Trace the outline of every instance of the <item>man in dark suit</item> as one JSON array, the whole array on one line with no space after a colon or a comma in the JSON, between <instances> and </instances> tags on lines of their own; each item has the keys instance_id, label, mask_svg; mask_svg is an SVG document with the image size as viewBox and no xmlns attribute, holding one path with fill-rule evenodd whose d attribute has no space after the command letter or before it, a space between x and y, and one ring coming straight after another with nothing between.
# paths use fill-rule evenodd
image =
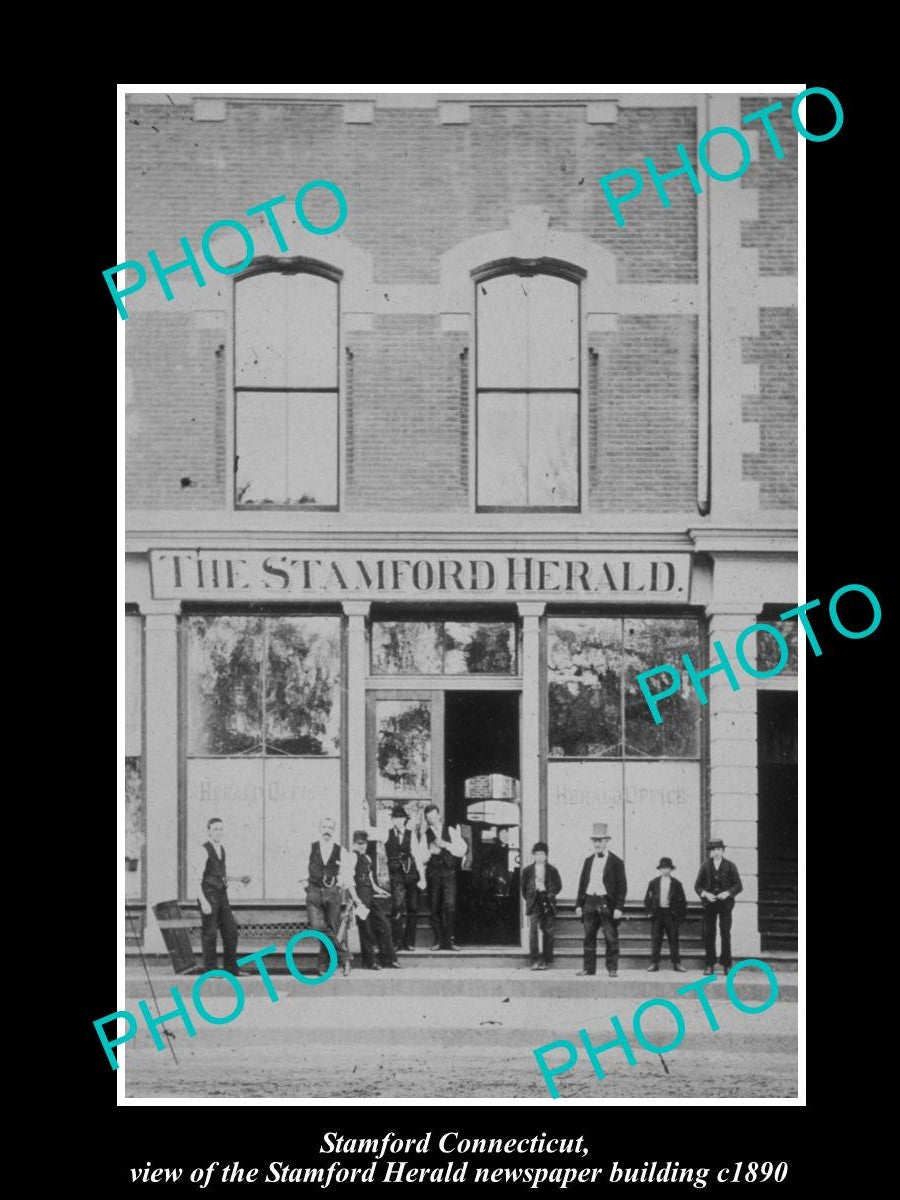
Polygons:
<instances>
[{"instance_id":1,"label":"man in dark suit","mask_svg":"<svg viewBox=\"0 0 900 1200\"><path fill-rule=\"evenodd\" d=\"M736 895L742 891L742 884L737 866L732 862L724 858L725 843L720 839L714 839L708 842L709 859L701 866L695 885L695 890L700 897L703 907L702 926L706 961L704 969L707 974L715 973L716 951L716 924L718 920L721 937L721 963L726 973L732 966L731 934L732 916Z\"/></svg>"},{"instance_id":2,"label":"man in dark suit","mask_svg":"<svg viewBox=\"0 0 900 1200\"><path fill-rule=\"evenodd\" d=\"M395 947L410 951L415 949L420 874L412 844L412 832L407 828L408 814L401 804L394 804L391 814L391 828L385 842L385 851L389 872L392 906L393 936Z\"/></svg>"},{"instance_id":3,"label":"man in dark suit","mask_svg":"<svg viewBox=\"0 0 900 1200\"><path fill-rule=\"evenodd\" d=\"M607 823L594 823L591 840L595 851L585 860L581 873L576 904L575 915L583 918L584 933L583 952L583 969L577 975L591 976L596 974L597 932L602 928L606 946L605 959L608 973L611 978L617 977L619 950L618 923L622 919L627 890L624 862L608 850L610 840Z\"/></svg>"},{"instance_id":4,"label":"man in dark suit","mask_svg":"<svg viewBox=\"0 0 900 1200\"><path fill-rule=\"evenodd\" d=\"M545 842L537 842L533 848L533 862L524 869L521 880L522 895L525 901L525 912L529 917L531 970L546 970L552 965L553 959L556 899L562 888L561 880L558 870L547 861L548 847ZM543 938L542 953L539 945L539 933Z\"/></svg>"},{"instance_id":5,"label":"man in dark suit","mask_svg":"<svg viewBox=\"0 0 900 1200\"><path fill-rule=\"evenodd\" d=\"M658 864L659 875L650 881L644 900L644 905L651 917L651 964L645 969L649 972L658 972L661 954L663 934L667 936L673 970L682 973L686 970L680 963L679 934L679 925L686 915L687 903L682 883L671 875L674 867L671 857L662 857Z\"/></svg>"}]
</instances>

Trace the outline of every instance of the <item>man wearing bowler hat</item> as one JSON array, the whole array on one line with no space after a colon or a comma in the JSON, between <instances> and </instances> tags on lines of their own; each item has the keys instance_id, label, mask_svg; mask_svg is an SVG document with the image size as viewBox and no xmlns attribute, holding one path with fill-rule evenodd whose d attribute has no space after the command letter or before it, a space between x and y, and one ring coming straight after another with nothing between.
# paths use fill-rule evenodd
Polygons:
<instances>
[{"instance_id":1,"label":"man wearing bowler hat","mask_svg":"<svg viewBox=\"0 0 900 1200\"><path fill-rule=\"evenodd\" d=\"M575 915L583 919L584 934L583 951L583 970L577 973L582 976L596 975L597 932L602 928L605 941L605 960L608 973L611 978L617 977L619 950L618 923L622 918L627 889L624 861L608 850L610 840L607 823L594 823L591 838L594 852L585 860L581 873L576 904Z\"/></svg>"},{"instance_id":2,"label":"man wearing bowler hat","mask_svg":"<svg viewBox=\"0 0 900 1200\"><path fill-rule=\"evenodd\" d=\"M407 826L408 814L400 803L393 805L391 816L391 828L385 842L385 851L389 873L392 909L393 938L395 947L410 951L415 950L420 872L412 845L412 832Z\"/></svg>"},{"instance_id":3,"label":"man wearing bowler hat","mask_svg":"<svg viewBox=\"0 0 900 1200\"><path fill-rule=\"evenodd\" d=\"M673 877L674 865L670 857L660 857L657 870L661 873L650 881L645 895L644 904L651 921L651 964L645 969L649 972L659 971L663 934L667 937L673 970L682 974L686 970L680 963L679 926L686 915L687 907L685 894L681 882Z\"/></svg>"},{"instance_id":4,"label":"man wearing bowler hat","mask_svg":"<svg viewBox=\"0 0 900 1200\"><path fill-rule=\"evenodd\" d=\"M717 837L708 842L709 859L702 864L695 883L695 890L700 897L703 907L702 927L705 951L705 973L710 974L715 973L716 951L716 924L718 919L721 937L721 963L726 974L732 965L731 933L732 915L736 895L742 891L742 884L737 866L724 857L725 843Z\"/></svg>"}]
</instances>

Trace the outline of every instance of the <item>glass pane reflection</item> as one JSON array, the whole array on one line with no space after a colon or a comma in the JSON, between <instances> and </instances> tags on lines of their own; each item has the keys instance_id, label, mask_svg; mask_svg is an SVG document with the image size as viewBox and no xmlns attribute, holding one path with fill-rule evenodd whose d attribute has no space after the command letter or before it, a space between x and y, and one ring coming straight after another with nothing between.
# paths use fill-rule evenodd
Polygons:
<instances>
[{"instance_id":1,"label":"glass pane reflection","mask_svg":"<svg viewBox=\"0 0 900 1200\"><path fill-rule=\"evenodd\" d=\"M385 797L429 796L430 792L431 724L431 704L423 700L379 700L376 707L378 796Z\"/></svg>"}]
</instances>

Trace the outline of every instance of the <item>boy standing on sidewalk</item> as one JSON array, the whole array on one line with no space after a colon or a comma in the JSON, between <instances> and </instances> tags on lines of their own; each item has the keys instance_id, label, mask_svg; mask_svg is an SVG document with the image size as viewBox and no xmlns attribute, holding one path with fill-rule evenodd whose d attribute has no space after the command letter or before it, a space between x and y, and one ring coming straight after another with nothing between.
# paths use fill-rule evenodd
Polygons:
<instances>
[{"instance_id":1,"label":"boy standing on sidewalk","mask_svg":"<svg viewBox=\"0 0 900 1200\"><path fill-rule=\"evenodd\" d=\"M650 881L644 900L644 905L651 917L651 962L646 971L658 972L661 954L663 934L667 937L673 970L682 973L686 970L680 963L679 926L686 916L687 908L686 898L682 884L671 875L674 868L671 858L661 857L658 864L659 875Z\"/></svg>"},{"instance_id":2,"label":"boy standing on sidewalk","mask_svg":"<svg viewBox=\"0 0 900 1200\"><path fill-rule=\"evenodd\" d=\"M562 888L561 880L558 870L548 862L548 845L538 841L533 847L533 861L522 873L521 889L530 923L530 953L532 970L548 970L553 961L556 899ZM539 949L539 934L543 934L543 950Z\"/></svg>"}]
</instances>

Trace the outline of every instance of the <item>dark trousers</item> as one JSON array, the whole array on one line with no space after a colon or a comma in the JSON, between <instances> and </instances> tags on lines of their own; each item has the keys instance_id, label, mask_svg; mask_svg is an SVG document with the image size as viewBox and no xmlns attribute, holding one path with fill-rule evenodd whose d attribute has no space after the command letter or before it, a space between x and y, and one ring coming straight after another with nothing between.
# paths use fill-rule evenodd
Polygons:
<instances>
[{"instance_id":1,"label":"dark trousers","mask_svg":"<svg viewBox=\"0 0 900 1200\"><path fill-rule=\"evenodd\" d=\"M390 922L381 902L374 897L367 901L361 897L368 910L368 916L364 921L357 917L362 962L365 967L371 967L379 957L383 967L397 960L391 932Z\"/></svg>"},{"instance_id":2,"label":"dark trousers","mask_svg":"<svg viewBox=\"0 0 900 1200\"><path fill-rule=\"evenodd\" d=\"M419 886L416 880L407 880L401 870L391 873L390 884L392 903L393 942L397 948L408 946L412 948L416 946Z\"/></svg>"},{"instance_id":3,"label":"dark trousers","mask_svg":"<svg viewBox=\"0 0 900 1200\"><path fill-rule=\"evenodd\" d=\"M201 944L204 970L211 970L217 968L217 931L221 930L223 949L223 966L226 971L237 972L236 954L238 935L238 927L228 900L227 890L203 887L203 894L211 907L211 912L207 914L201 912Z\"/></svg>"},{"instance_id":4,"label":"dark trousers","mask_svg":"<svg viewBox=\"0 0 900 1200\"><path fill-rule=\"evenodd\" d=\"M457 880L455 868L429 867L425 871L430 904L430 918L435 944L447 949L454 940L454 930Z\"/></svg>"},{"instance_id":5,"label":"dark trousers","mask_svg":"<svg viewBox=\"0 0 900 1200\"><path fill-rule=\"evenodd\" d=\"M663 935L667 937L672 964L679 965L680 961L679 936L679 922L669 908L658 908L651 914L651 961L655 966L659 964L662 949Z\"/></svg>"},{"instance_id":6,"label":"dark trousers","mask_svg":"<svg viewBox=\"0 0 900 1200\"><path fill-rule=\"evenodd\" d=\"M597 942L598 931L602 928L605 944L605 961L607 970L616 970L618 965L619 951L618 923L612 919L612 910L607 897L587 896L583 906L583 924L584 928L583 957L584 970L591 975L596 972Z\"/></svg>"},{"instance_id":7,"label":"dark trousers","mask_svg":"<svg viewBox=\"0 0 900 1200\"><path fill-rule=\"evenodd\" d=\"M337 936L341 913L341 888L310 886L307 890L307 921L309 928L325 934L330 938L335 947L339 963L347 957L347 952L342 952L338 944ZM318 958L318 967L321 974L327 973L330 963L328 952L324 945L320 943Z\"/></svg>"},{"instance_id":8,"label":"dark trousers","mask_svg":"<svg viewBox=\"0 0 900 1200\"><path fill-rule=\"evenodd\" d=\"M702 921L702 929L705 951L705 965L710 966L716 963L716 923L718 918L721 940L720 962L727 971L732 965L731 933L733 905L726 901L717 901L704 906Z\"/></svg>"},{"instance_id":9,"label":"dark trousers","mask_svg":"<svg viewBox=\"0 0 900 1200\"><path fill-rule=\"evenodd\" d=\"M532 963L543 961L544 963L549 964L553 962L555 923L555 914L550 910L543 916L536 910L529 915L529 930L530 952ZM543 932L543 953L541 953L539 946L539 932Z\"/></svg>"}]
</instances>

